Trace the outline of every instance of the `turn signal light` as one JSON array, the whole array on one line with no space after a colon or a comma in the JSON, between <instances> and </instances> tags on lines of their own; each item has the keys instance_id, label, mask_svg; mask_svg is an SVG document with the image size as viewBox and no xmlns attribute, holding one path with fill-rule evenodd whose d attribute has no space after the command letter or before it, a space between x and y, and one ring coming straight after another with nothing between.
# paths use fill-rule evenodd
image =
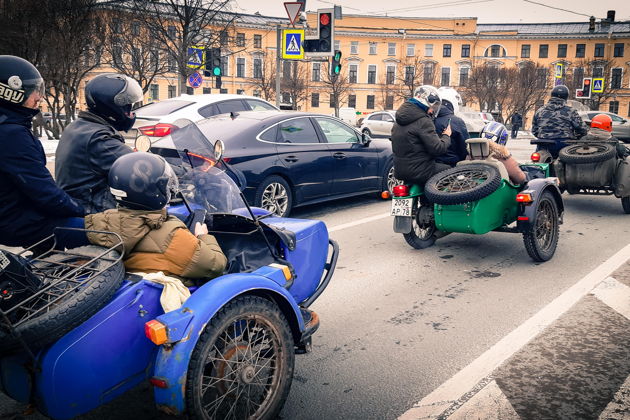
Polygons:
<instances>
[{"instance_id":1,"label":"turn signal light","mask_svg":"<svg viewBox=\"0 0 630 420\"><path fill-rule=\"evenodd\" d=\"M533 152L530 157L532 162L539 162L540 160L540 153L536 152Z\"/></svg>"},{"instance_id":2,"label":"turn signal light","mask_svg":"<svg viewBox=\"0 0 630 420\"><path fill-rule=\"evenodd\" d=\"M409 187L406 185L398 185L393 188L393 192L395 197L404 197L409 195Z\"/></svg>"},{"instance_id":3,"label":"turn signal light","mask_svg":"<svg viewBox=\"0 0 630 420\"><path fill-rule=\"evenodd\" d=\"M161 123L156 125L150 126L139 127L139 131L144 135L155 137L163 137L168 135L172 133L178 127L170 124Z\"/></svg>"},{"instance_id":4,"label":"turn signal light","mask_svg":"<svg viewBox=\"0 0 630 420\"><path fill-rule=\"evenodd\" d=\"M166 326L160 322L156 320L151 320L145 324L145 334L154 344L158 345L162 345L168 341L167 332Z\"/></svg>"},{"instance_id":5,"label":"turn signal light","mask_svg":"<svg viewBox=\"0 0 630 420\"><path fill-rule=\"evenodd\" d=\"M528 204L528 203L532 203L533 201L532 195L529 193L518 193L516 197L516 201L519 203Z\"/></svg>"},{"instance_id":6,"label":"turn signal light","mask_svg":"<svg viewBox=\"0 0 630 420\"><path fill-rule=\"evenodd\" d=\"M389 191L383 191L381 194L381 198L386 199L392 198L391 197L391 193L390 195Z\"/></svg>"}]
</instances>

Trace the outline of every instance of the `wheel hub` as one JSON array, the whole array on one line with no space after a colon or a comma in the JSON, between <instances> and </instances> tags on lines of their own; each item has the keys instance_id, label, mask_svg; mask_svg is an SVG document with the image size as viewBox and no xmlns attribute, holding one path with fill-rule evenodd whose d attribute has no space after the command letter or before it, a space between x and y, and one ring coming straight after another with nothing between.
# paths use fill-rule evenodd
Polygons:
<instances>
[{"instance_id":1,"label":"wheel hub","mask_svg":"<svg viewBox=\"0 0 630 420\"><path fill-rule=\"evenodd\" d=\"M241 381L246 384L248 384L252 383L256 375L255 369L252 365L247 365L241 369L240 376Z\"/></svg>"}]
</instances>

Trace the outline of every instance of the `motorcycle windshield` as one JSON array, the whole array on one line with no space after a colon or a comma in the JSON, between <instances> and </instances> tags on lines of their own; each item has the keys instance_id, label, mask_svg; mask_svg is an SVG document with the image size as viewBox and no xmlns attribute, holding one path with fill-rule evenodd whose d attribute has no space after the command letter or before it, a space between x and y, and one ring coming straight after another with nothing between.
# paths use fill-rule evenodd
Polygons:
<instances>
[{"instance_id":1,"label":"motorcycle windshield","mask_svg":"<svg viewBox=\"0 0 630 420\"><path fill-rule=\"evenodd\" d=\"M237 184L229 174L238 179L243 186L244 177L225 163L216 159L214 144L202 132L196 124L191 123L174 131L171 138L180 158L166 158L177 174L180 182L180 189L187 201L197 208L204 208L210 213L231 213L235 210L246 207Z\"/></svg>"}]
</instances>

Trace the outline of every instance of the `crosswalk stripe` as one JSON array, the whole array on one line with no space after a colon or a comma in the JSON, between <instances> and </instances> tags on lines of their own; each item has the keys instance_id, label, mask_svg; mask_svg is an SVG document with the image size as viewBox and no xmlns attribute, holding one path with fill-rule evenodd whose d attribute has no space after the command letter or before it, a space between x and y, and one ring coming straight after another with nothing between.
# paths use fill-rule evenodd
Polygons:
<instances>
[{"instance_id":1,"label":"crosswalk stripe","mask_svg":"<svg viewBox=\"0 0 630 420\"><path fill-rule=\"evenodd\" d=\"M611 277L609 277L598 285L591 293L604 303L630 320L630 288Z\"/></svg>"}]
</instances>

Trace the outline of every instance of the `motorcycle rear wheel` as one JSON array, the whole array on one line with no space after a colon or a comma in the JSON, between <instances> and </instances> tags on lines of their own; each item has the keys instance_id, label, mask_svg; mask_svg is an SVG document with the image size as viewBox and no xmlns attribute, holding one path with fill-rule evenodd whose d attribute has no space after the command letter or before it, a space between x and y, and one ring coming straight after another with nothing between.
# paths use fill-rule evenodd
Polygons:
<instances>
[{"instance_id":1,"label":"motorcycle rear wheel","mask_svg":"<svg viewBox=\"0 0 630 420\"><path fill-rule=\"evenodd\" d=\"M428 223L420 219L422 205L419 203L418 207L412 221L412 228L411 232L403 234L404 238L409 245L415 249L424 249L433 245L437 239L436 234L437 229L433 220Z\"/></svg>"}]
</instances>

